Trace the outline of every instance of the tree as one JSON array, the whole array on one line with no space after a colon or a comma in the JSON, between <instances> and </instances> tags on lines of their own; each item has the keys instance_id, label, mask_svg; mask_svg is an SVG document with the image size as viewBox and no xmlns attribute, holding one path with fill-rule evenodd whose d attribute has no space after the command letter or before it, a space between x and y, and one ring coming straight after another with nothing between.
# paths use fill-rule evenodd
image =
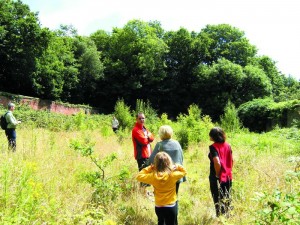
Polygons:
<instances>
[{"instance_id":1,"label":"tree","mask_svg":"<svg viewBox=\"0 0 300 225\"><path fill-rule=\"evenodd\" d=\"M235 132L239 130L242 126L238 116L238 111L233 104L229 101L228 102L224 110L224 115L221 115L220 118L221 125L223 129L227 132Z\"/></svg>"},{"instance_id":2,"label":"tree","mask_svg":"<svg viewBox=\"0 0 300 225\"><path fill-rule=\"evenodd\" d=\"M109 33L103 30L99 30L92 34L91 34L90 38L93 40L96 46L98 51L102 53L101 54L102 59L103 59L110 56L108 55L110 46L109 44L111 40L111 37Z\"/></svg>"},{"instance_id":3,"label":"tree","mask_svg":"<svg viewBox=\"0 0 300 225\"><path fill-rule=\"evenodd\" d=\"M223 114L225 106L229 100L234 104L242 102L241 95L240 91L243 84L243 81L246 77L241 66L233 63L225 59L221 59L216 63L211 66L205 65L200 65L194 74L197 78L197 80L193 87L192 91L199 94L195 97L195 101L198 106L203 109L203 113L209 115L214 119L218 119L219 116Z\"/></svg>"},{"instance_id":4,"label":"tree","mask_svg":"<svg viewBox=\"0 0 300 225\"><path fill-rule=\"evenodd\" d=\"M252 58L256 55L257 51L256 47L250 44L244 33L237 28L231 26L227 24L220 24L218 25L208 25L199 33L198 37L200 41L199 48L202 49L202 59L204 64L212 65L212 64L220 59L224 58L234 63L242 66L246 66Z\"/></svg>"},{"instance_id":5,"label":"tree","mask_svg":"<svg viewBox=\"0 0 300 225\"><path fill-rule=\"evenodd\" d=\"M100 59L100 54L97 50L95 43L88 37L83 37L77 36L74 40L73 46L74 56L77 61L79 74L78 75L78 84L72 97L74 102L79 103L95 103L96 99L95 96L99 80L103 78L103 72L104 68L103 64Z\"/></svg>"},{"instance_id":6,"label":"tree","mask_svg":"<svg viewBox=\"0 0 300 225\"><path fill-rule=\"evenodd\" d=\"M148 99L152 102L154 99L156 93L154 87L157 87L166 75L165 70L165 64L163 58L164 55L167 50L167 46L161 38L157 37L157 24L154 26L148 23L137 20L131 20L122 28L114 28L109 41L109 51L102 54L105 54L104 64L105 68L104 70L105 76L99 87L99 98L103 98L105 96L110 96L111 101L107 107L113 108L113 104L118 98L122 97L129 105L134 106L136 99ZM107 40L103 34L98 34L98 40L103 40L103 44ZM101 46L99 42L96 46ZM96 38L95 34L92 38Z\"/></svg>"},{"instance_id":7,"label":"tree","mask_svg":"<svg viewBox=\"0 0 300 225\"><path fill-rule=\"evenodd\" d=\"M34 93L32 88L33 84L33 74L36 69L36 58L40 57L43 53L43 51L48 45L50 37L50 33L48 29L41 29L36 13L32 13L27 5L23 4L20 0L16 1L10 0L0 0L0 80L1 78L0 88L9 92L33 95Z\"/></svg>"},{"instance_id":8,"label":"tree","mask_svg":"<svg viewBox=\"0 0 300 225\"><path fill-rule=\"evenodd\" d=\"M238 102L239 106L242 103L252 100L256 98L261 98L268 97L272 96L272 85L270 80L263 70L257 67L251 65L247 65L249 66L244 67L243 71L246 76L245 78L244 76L242 87L239 92L240 96L240 101Z\"/></svg>"},{"instance_id":9,"label":"tree","mask_svg":"<svg viewBox=\"0 0 300 225\"><path fill-rule=\"evenodd\" d=\"M279 95L279 93L283 90L284 86L284 75L279 72L276 66L276 63L270 57L266 56L262 56L260 57L256 57L252 63L263 69L263 70L270 80L273 88L272 93L275 95L273 96Z\"/></svg>"},{"instance_id":10,"label":"tree","mask_svg":"<svg viewBox=\"0 0 300 225\"><path fill-rule=\"evenodd\" d=\"M162 108L162 110L172 116L176 116L184 108L185 110L192 104L194 99L191 91L191 87L195 81L192 71L196 68L199 63L199 54L198 49L195 43L197 41L194 36L184 28L180 28L178 31L174 31L166 32L164 36L164 42L169 46L169 51L165 55L166 66L167 76L161 86L161 94L160 103L159 103Z\"/></svg>"},{"instance_id":11,"label":"tree","mask_svg":"<svg viewBox=\"0 0 300 225\"><path fill-rule=\"evenodd\" d=\"M296 99L300 99L300 82L298 81L294 78L290 76L282 78L284 79L284 87L279 94L280 95L275 96L274 99L276 102L285 101Z\"/></svg>"},{"instance_id":12,"label":"tree","mask_svg":"<svg viewBox=\"0 0 300 225\"><path fill-rule=\"evenodd\" d=\"M41 57L37 59L37 69L33 77L33 84L35 92L38 96L43 98L55 100L60 99L66 101L71 100L71 92L75 89L78 82L78 76L79 72L77 63L72 50L73 44L73 38L65 36L61 36L61 32L55 31L57 32L52 32L52 36L49 44L47 48L43 53Z\"/></svg>"}]
</instances>

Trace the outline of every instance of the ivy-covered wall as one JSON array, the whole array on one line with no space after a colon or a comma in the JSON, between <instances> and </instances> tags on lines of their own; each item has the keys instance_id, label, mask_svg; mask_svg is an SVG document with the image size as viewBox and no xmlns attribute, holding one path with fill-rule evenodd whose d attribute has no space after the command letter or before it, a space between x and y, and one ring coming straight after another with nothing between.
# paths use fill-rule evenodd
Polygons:
<instances>
[{"instance_id":1,"label":"ivy-covered wall","mask_svg":"<svg viewBox=\"0 0 300 225\"><path fill-rule=\"evenodd\" d=\"M238 109L238 114L244 126L248 128L252 131L260 132L272 130L275 126L284 127L289 127L293 125L295 120L300 121L300 100L296 100L281 102L275 102L270 97L265 99L255 99L246 103L242 104Z\"/></svg>"}]
</instances>

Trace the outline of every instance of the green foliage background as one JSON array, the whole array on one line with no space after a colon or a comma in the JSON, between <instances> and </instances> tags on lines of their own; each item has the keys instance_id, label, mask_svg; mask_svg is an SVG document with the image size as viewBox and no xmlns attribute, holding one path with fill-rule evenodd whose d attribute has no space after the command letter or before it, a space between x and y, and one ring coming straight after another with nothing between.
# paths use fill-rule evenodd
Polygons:
<instances>
[{"instance_id":1,"label":"green foliage background","mask_svg":"<svg viewBox=\"0 0 300 225\"><path fill-rule=\"evenodd\" d=\"M140 20L130 20L121 28L115 28L111 31L97 30L89 36L79 36L74 27L67 25L61 25L60 29L53 31L40 26L38 14L31 11L29 7L21 1L5 0L0 0L0 90L12 93L79 104L86 104L99 108L104 113L110 113L114 111L115 104L120 98L133 109L138 108L137 99L147 102L160 114L166 112L173 120L182 113L186 113L189 106L194 104L202 109L203 114L208 115L216 122L223 113L226 105L229 100L237 107L246 102L259 98L270 98L276 102L300 99L299 82L291 77L287 77L278 70L274 61L270 57L257 55L257 49L241 30L228 24L207 25L199 31L189 31L184 28L174 31L164 30L158 21L145 22Z\"/></svg>"}]
</instances>

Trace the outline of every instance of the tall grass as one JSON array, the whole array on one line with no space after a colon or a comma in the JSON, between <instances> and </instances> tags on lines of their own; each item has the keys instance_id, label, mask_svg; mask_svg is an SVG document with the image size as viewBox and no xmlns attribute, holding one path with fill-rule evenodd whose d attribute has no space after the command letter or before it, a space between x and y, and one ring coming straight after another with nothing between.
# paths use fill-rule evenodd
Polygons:
<instances>
[{"instance_id":1,"label":"tall grass","mask_svg":"<svg viewBox=\"0 0 300 225\"><path fill-rule=\"evenodd\" d=\"M157 219L154 211L154 203L140 191L138 183L135 179L138 170L136 162L133 157L133 151L130 130L121 131L121 142L119 134L114 134L110 127L110 116L95 116L78 115L62 120L61 127L65 127L65 123L76 118L78 122L74 129L51 129L39 128L31 125L27 127L26 120L17 131L17 151L13 153L7 151L7 141L3 132L0 137L0 224L118 224L129 225L156 224ZM299 217L291 211L284 211L283 205L289 203L299 215L299 175L287 172L296 170L300 152L298 129L279 129L269 133L257 134L239 130L227 133L228 142L232 145L234 159L233 204L234 208L229 218L222 217L214 218L214 207L209 188L208 176L209 172L208 147L210 143L208 139L209 128L213 125L210 120L203 117L198 109L191 107L188 115L182 115L182 119L175 122L168 120L167 115L163 115L157 121L156 128L165 123L174 127L175 137L179 139L178 131L184 127L190 141L184 152L184 165L188 170L187 182L181 184L179 191L179 225L218 224L297 224ZM100 164L114 152L116 159L104 166L105 176L108 180L106 184L100 183L94 185L84 176L100 170L91 159L74 150L71 144L73 140L82 141L93 145L93 156ZM97 199L93 193L99 189L106 199ZM130 176L120 177L120 172L126 170ZM115 180L124 178L119 182L122 187L118 186L118 182L109 182L110 178ZM199 130L187 129L191 125L196 128L200 126ZM281 222L283 215L287 222ZM281 198L277 197L276 193L280 193ZM153 145L160 140L156 138ZM273 203L268 205L265 200ZM157 134L157 129L151 131ZM293 203L288 200L294 198Z\"/></svg>"}]
</instances>

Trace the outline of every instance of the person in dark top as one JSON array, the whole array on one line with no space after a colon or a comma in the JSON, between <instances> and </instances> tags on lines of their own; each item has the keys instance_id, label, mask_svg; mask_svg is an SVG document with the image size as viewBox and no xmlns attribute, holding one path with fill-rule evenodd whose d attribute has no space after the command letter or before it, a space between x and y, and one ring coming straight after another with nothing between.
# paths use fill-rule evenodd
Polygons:
<instances>
[{"instance_id":1,"label":"person in dark top","mask_svg":"<svg viewBox=\"0 0 300 225\"><path fill-rule=\"evenodd\" d=\"M210 161L210 173L209 177L211 194L215 205L216 213L217 217L223 214L227 214L230 207L230 199L231 199L230 195L232 184L232 172L233 162L231 146L226 142L226 136L223 130L218 127L214 127L209 131L210 140L214 142L213 144L209 146L209 152L208 156Z\"/></svg>"}]
</instances>

